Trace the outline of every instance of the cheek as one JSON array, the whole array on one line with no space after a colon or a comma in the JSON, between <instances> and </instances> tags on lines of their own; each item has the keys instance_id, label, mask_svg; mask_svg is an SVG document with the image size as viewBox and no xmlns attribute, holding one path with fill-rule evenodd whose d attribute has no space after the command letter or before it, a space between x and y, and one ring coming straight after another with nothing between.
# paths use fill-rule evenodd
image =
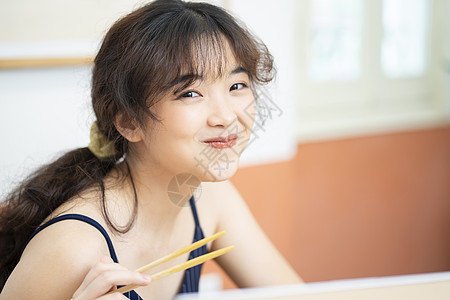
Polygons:
<instances>
[{"instance_id":1,"label":"cheek","mask_svg":"<svg viewBox=\"0 0 450 300\"><path fill-rule=\"evenodd\" d=\"M256 104L253 95L249 95L249 96L245 98L238 102L235 108L236 114L237 112L238 117L245 127L250 130L252 129L255 118L256 112Z\"/></svg>"},{"instance_id":2,"label":"cheek","mask_svg":"<svg viewBox=\"0 0 450 300\"><path fill-rule=\"evenodd\" d=\"M165 117L162 121L163 127L166 132L167 130L168 136L175 137L179 139L193 139L201 127L202 116L202 112L194 107L190 107L181 105L173 108L169 112L165 113Z\"/></svg>"},{"instance_id":3,"label":"cheek","mask_svg":"<svg viewBox=\"0 0 450 300\"><path fill-rule=\"evenodd\" d=\"M192 161L194 156L198 151L196 140L197 135L201 127L202 113L200 109L187 105L168 105L159 111L157 115L161 122L150 135L147 146L147 150L151 161L157 162L157 165L162 166L174 174L185 172L192 169Z\"/></svg>"}]
</instances>

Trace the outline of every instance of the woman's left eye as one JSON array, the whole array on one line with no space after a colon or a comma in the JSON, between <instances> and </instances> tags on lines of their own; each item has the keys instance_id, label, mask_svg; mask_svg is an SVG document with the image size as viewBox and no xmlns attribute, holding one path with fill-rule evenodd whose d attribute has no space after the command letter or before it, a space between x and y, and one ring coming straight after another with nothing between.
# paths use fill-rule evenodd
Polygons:
<instances>
[{"instance_id":1,"label":"woman's left eye","mask_svg":"<svg viewBox=\"0 0 450 300\"><path fill-rule=\"evenodd\" d=\"M244 83L237 83L233 84L230 88L230 91L237 90L247 87L248 86Z\"/></svg>"}]
</instances>

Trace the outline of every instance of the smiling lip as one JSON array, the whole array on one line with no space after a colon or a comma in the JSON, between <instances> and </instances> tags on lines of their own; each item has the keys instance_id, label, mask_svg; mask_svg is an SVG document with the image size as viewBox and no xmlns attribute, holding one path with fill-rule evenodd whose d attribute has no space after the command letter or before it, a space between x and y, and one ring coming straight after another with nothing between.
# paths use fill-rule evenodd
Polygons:
<instances>
[{"instance_id":1,"label":"smiling lip","mask_svg":"<svg viewBox=\"0 0 450 300\"><path fill-rule=\"evenodd\" d=\"M230 148L236 145L236 141L238 137L236 134L232 134L226 137L217 137L204 140L201 142L209 144L212 147L218 149L223 149Z\"/></svg>"}]
</instances>

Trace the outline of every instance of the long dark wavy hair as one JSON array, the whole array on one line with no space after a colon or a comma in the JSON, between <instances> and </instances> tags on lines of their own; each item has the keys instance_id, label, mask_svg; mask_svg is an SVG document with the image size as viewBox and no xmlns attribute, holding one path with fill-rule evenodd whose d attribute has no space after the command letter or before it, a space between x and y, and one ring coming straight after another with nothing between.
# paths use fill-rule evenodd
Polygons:
<instances>
[{"instance_id":1,"label":"long dark wavy hair","mask_svg":"<svg viewBox=\"0 0 450 300\"><path fill-rule=\"evenodd\" d=\"M163 95L178 85L187 86L204 73L220 75L225 65L225 41L227 41L238 63L248 71L253 89L272 80L274 74L272 57L265 46L223 9L206 3L191 3L178 0L159 0L150 3L129 14L116 22L107 33L94 62L92 81L92 103L100 132L114 142L116 155L101 159L97 158L87 147L73 150L37 170L6 197L0 207L0 291L17 264L24 249L27 240L34 230L59 206L82 192L92 188L98 189L104 217L108 225L117 233L126 233L133 224L137 211L137 196L134 213L128 224L123 227L116 226L109 217L106 206L104 178L128 152L128 141L115 129L114 121L118 113L144 126L146 118L158 119L150 109Z\"/></svg>"}]
</instances>

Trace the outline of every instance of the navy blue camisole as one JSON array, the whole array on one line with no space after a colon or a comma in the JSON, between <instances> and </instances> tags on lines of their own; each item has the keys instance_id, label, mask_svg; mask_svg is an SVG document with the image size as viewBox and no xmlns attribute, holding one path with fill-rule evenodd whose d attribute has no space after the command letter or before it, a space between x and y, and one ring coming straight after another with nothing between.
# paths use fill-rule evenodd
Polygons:
<instances>
[{"instance_id":1,"label":"navy blue camisole","mask_svg":"<svg viewBox=\"0 0 450 300\"><path fill-rule=\"evenodd\" d=\"M70 219L82 221L98 229L104 237L107 243L112 261L117 263L119 262L114 249L111 239L103 227L96 221L86 216L78 214L66 214L54 218L41 226L30 236L27 243L38 233L45 228L57 222ZM182 284L179 293L185 293L198 292L199 282L202 264L186 270ZM195 242L204 238L203 232L200 225L193 195L190 200L190 204L195 222L195 228L193 242ZM206 245L205 245L190 252L189 259L197 257L207 253ZM128 298L132 300L143 300L134 290L123 294Z\"/></svg>"}]
</instances>

